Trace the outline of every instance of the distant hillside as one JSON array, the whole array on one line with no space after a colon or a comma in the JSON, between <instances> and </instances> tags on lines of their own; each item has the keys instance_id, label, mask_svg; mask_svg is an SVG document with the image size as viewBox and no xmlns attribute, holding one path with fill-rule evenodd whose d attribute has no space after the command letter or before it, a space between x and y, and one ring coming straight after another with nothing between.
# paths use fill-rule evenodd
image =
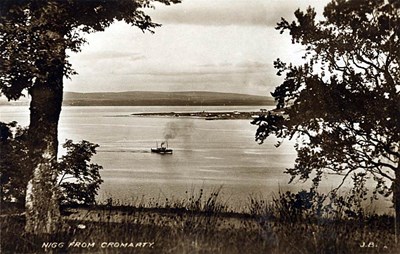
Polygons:
<instances>
[{"instance_id":1,"label":"distant hillside","mask_svg":"<svg viewBox=\"0 0 400 254\"><path fill-rule=\"evenodd\" d=\"M136 91L132 92L113 92L91 93L86 93L64 92L64 105L83 106L202 106L233 106L258 105L262 106L273 105L274 101L271 97L231 93L207 92L192 91L188 92L159 92Z\"/></svg>"}]
</instances>

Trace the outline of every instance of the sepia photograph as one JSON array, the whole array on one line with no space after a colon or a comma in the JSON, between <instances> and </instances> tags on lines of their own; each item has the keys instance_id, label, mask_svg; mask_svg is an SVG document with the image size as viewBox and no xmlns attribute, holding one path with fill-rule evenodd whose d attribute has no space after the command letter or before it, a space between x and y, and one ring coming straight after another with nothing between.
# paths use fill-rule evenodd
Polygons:
<instances>
[{"instance_id":1,"label":"sepia photograph","mask_svg":"<svg viewBox=\"0 0 400 254\"><path fill-rule=\"evenodd\" d=\"M381 253L400 254L400 0L36 0L0 0L0 253L195 253L348 254Z\"/></svg>"}]
</instances>

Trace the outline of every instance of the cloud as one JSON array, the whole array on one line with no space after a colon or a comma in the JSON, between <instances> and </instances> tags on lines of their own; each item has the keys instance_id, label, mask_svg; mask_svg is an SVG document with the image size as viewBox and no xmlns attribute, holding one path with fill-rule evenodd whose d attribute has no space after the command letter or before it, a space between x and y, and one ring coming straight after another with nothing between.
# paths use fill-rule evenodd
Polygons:
<instances>
[{"instance_id":1,"label":"cloud","mask_svg":"<svg viewBox=\"0 0 400 254\"><path fill-rule=\"evenodd\" d=\"M328 0L245 0L184 0L182 4L170 6L156 6L156 10L148 9L148 13L155 21L164 25L156 30L156 34L144 33L122 22L116 22L104 32L87 35L88 42L79 54L72 54L70 60L75 70L80 74L65 83L70 90L81 91L115 91L138 90L177 91L188 90L198 90L252 93L261 93L272 91L276 85L280 84L282 77L276 77L272 62L279 57L283 61L296 63L303 53L301 46L291 44L290 36L286 33L282 35L273 28L281 16L293 20L293 12L299 7L304 10L308 5L324 6Z\"/></svg>"},{"instance_id":2,"label":"cloud","mask_svg":"<svg viewBox=\"0 0 400 254\"><path fill-rule=\"evenodd\" d=\"M85 61L92 61L111 60L115 60L122 59L132 61L136 61L141 60L147 58L142 54L134 52L117 51L111 50L107 50L105 51L88 52L82 53L82 59Z\"/></svg>"},{"instance_id":3,"label":"cloud","mask_svg":"<svg viewBox=\"0 0 400 254\"><path fill-rule=\"evenodd\" d=\"M249 61L247 62L243 62L236 65L237 67L251 69L264 69L272 66L270 65L272 64L268 64L256 61Z\"/></svg>"},{"instance_id":4,"label":"cloud","mask_svg":"<svg viewBox=\"0 0 400 254\"><path fill-rule=\"evenodd\" d=\"M236 69L232 70L207 70L191 71L181 72L177 71L167 72L162 71L160 72L155 71L141 72L121 73L117 73L121 75L136 76L184 76L205 75L216 75L233 74L254 73L263 72L262 70L258 70L256 69L252 70L240 69Z\"/></svg>"},{"instance_id":5,"label":"cloud","mask_svg":"<svg viewBox=\"0 0 400 254\"><path fill-rule=\"evenodd\" d=\"M202 0L187 0L180 4L164 8L159 5L154 12L150 12L155 21L165 24L183 24L209 26L227 26L232 25L255 26L274 26L284 17L290 20L294 17L293 13L297 8L304 9L311 5L321 12L323 7L328 1L326 0L319 1L305 0L289 0L285 1L277 0L220 0L216 1Z\"/></svg>"},{"instance_id":6,"label":"cloud","mask_svg":"<svg viewBox=\"0 0 400 254\"><path fill-rule=\"evenodd\" d=\"M172 77L197 76L205 76L209 77L215 75L229 75L246 74L250 75L258 73L264 73L269 70L273 69L272 64L268 63L264 63L256 61L245 61L235 64L228 64L224 63L220 64L203 64L195 66L191 66L190 68L175 67L171 66L168 69L164 66L157 68L153 67L148 69L146 67L144 72L143 69L132 70L132 68L121 68L113 72L115 74L129 76L163 76L167 77L172 76Z\"/></svg>"}]
</instances>

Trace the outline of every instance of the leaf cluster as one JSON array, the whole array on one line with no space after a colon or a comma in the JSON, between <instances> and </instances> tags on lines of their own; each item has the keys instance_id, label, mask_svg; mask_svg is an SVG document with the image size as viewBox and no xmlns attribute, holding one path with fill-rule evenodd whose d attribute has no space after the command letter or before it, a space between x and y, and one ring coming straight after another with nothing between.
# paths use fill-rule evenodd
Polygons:
<instances>
[{"instance_id":1,"label":"leaf cluster","mask_svg":"<svg viewBox=\"0 0 400 254\"><path fill-rule=\"evenodd\" d=\"M67 154L61 157L59 164L58 162L59 173L61 176L59 182L62 192L61 202L71 204L94 204L98 189L103 181L99 173L102 167L97 164L90 163L92 157L96 152L96 148L100 146L84 140L78 143L73 143L72 139L66 141L63 147L67 149Z\"/></svg>"},{"instance_id":2,"label":"leaf cluster","mask_svg":"<svg viewBox=\"0 0 400 254\"><path fill-rule=\"evenodd\" d=\"M27 169L30 162L28 156L27 157L28 152L26 144L26 137L27 129L18 126L16 122L7 123L0 122L0 169L1 201L14 201L23 203L25 199L26 186L31 176L31 172Z\"/></svg>"},{"instance_id":3,"label":"leaf cluster","mask_svg":"<svg viewBox=\"0 0 400 254\"><path fill-rule=\"evenodd\" d=\"M395 0L386 1L382 0L359 1L355 0L333 0L325 7L323 20L317 21L314 9L309 8L304 12L299 10L295 12L296 20L292 22L282 19L276 28L282 33L288 31L292 38L292 42L301 44L305 47L304 64L297 66L285 63L278 58L274 63L278 75L285 75L284 81L272 93L277 103L277 110L261 116L252 122L257 125L256 140L263 142L268 136L273 135L282 138L296 139L297 160L294 167L286 170L292 176L291 180L297 177L304 181L311 177L317 186L324 171L343 175L343 180L360 172L368 173L376 182L380 193L391 191L385 184L394 181L400 154L400 2Z\"/></svg>"}]
</instances>

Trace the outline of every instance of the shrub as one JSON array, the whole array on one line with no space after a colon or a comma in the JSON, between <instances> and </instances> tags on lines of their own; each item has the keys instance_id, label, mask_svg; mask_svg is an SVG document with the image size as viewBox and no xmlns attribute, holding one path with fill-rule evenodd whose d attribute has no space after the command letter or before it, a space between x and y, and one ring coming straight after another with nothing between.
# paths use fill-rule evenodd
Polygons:
<instances>
[{"instance_id":1,"label":"shrub","mask_svg":"<svg viewBox=\"0 0 400 254\"><path fill-rule=\"evenodd\" d=\"M12 122L7 124L0 122L0 167L1 201L23 203L25 199L25 193L27 184L31 174L29 170L29 163L26 134L27 133L27 129L17 125L17 122Z\"/></svg>"},{"instance_id":2,"label":"shrub","mask_svg":"<svg viewBox=\"0 0 400 254\"><path fill-rule=\"evenodd\" d=\"M67 150L67 154L61 157L56 166L59 174L60 198L60 204L93 204L101 183L103 182L99 173L102 167L96 164L90 164L92 156L96 153L96 149L99 145L91 143L84 140L75 144L72 140L67 140L63 146ZM0 165L1 201L9 202L24 203L26 192L26 187L32 173L32 168L29 156L28 128L24 128L18 125L17 122L5 123L0 122Z\"/></svg>"},{"instance_id":3,"label":"shrub","mask_svg":"<svg viewBox=\"0 0 400 254\"><path fill-rule=\"evenodd\" d=\"M66 143L62 146L67 149L67 154L61 157L58 166L60 177L59 184L61 188L61 204L94 204L96 195L101 183L103 182L99 173L102 167L97 164L90 163L92 157L96 152L96 148L100 146L84 140L78 143L75 143L71 140L66 140Z\"/></svg>"}]
</instances>

